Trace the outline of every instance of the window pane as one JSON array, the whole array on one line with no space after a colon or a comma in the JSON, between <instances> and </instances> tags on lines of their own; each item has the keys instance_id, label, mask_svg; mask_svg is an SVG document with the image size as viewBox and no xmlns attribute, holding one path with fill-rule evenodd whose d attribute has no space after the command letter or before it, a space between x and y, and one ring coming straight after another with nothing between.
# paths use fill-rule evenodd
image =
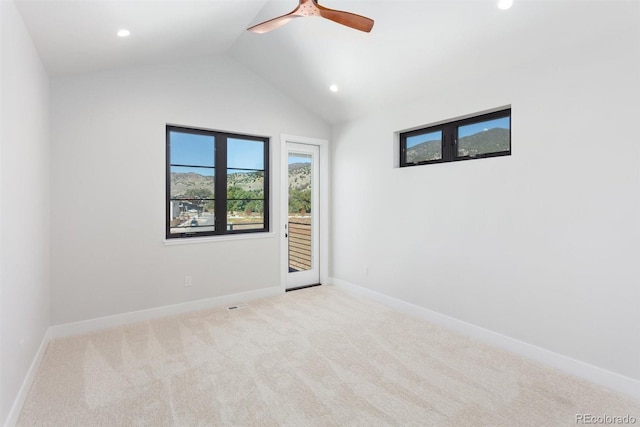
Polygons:
<instances>
[{"instance_id":1,"label":"window pane","mask_svg":"<svg viewBox=\"0 0 640 427\"><path fill-rule=\"evenodd\" d=\"M289 203L288 216L288 265L289 273L293 273L311 270L313 266L313 253L312 230L314 226L312 212L312 189L314 182L312 174L314 158L312 154L297 153L290 151L288 155L288 181L289 185L288 194Z\"/></svg>"},{"instance_id":2,"label":"window pane","mask_svg":"<svg viewBox=\"0 0 640 427\"><path fill-rule=\"evenodd\" d=\"M458 127L458 156L474 156L489 153L502 152L510 150L510 117L495 119Z\"/></svg>"},{"instance_id":3,"label":"window pane","mask_svg":"<svg viewBox=\"0 0 640 427\"><path fill-rule=\"evenodd\" d=\"M262 199L264 196L264 171L251 171L228 169L227 174L227 198L256 199L254 198Z\"/></svg>"},{"instance_id":4,"label":"window pane","mask_svg":"<svg viewBox=\"0 0 640 427\"><path fill-rule=\"evenodd\" d=\"M246 200L240 200L228 201L227 228L230 231L235 230L258 229L264 228L264 200Z\"/></svg>"},{"instance_id":5,"label":"window pane","mask_svg":"<svg viewBox=\"0 0 640 427\"><path fill-rule=\"evenodd\" d=\"M204 166L215 167L214 151L215 145L215 137L188 133L184 133L172 131L170 134L170 160L173 165Z\"/></svg>"},{"instance_id":6,"label":"window pane","mask_svg":"<svg viewBox=\"0 0 640 427\"><path fill-rule=\"evenodd\" d=\"M214 198L215 190L215 168L195 168L171 166L170 183L171 190L170 195L170 199L210 199Z\"/></svg>"},{"instance_id":7,"label":"window pane","mask_svg":"<svg viewBox=\"0 0 640 427\"><path fill-rule=\"evenodd\" d=\"M262 229L264 225L264 172L260 171L255 171L249 172L240 170L229 169L227 176L227 216L228 230L255 229Z\"/></svg>"},{"instance_id":8,"label":"window pane","mask_svg":"<svg viewBox=\"0 0 640 427\"><path fill-rule=\"evenodd\" d=\"M228 170L227 181L227 212L228 230L249 229L260 229L264 227L264 172L251 172L232 170Z\"/></svg>"},{"instance_id":9,"label":"window pane","mask_svg":"<svg viewBox=\"0 0 640 427\"><path fill-rule=\"evenodd\" d=\"M170 201L170 234L185 233L190 233L211 232L215 230L214 200L204 201L196 199L192 200L183 199L185 200L174 200Z\"/></svg>"},{"instance_id":10,"label":"window pane","mask_svg":"<svg viewBox=\"0 0 640 427\"><path fill-rule=\"evenodd\" d=\"M311 211L312 162L312 155L308 154L302 154L290 152L288 157L289 207L289 217L297 215L305 215Z\"/></svg>"},{"instance_id":11,"label":"window pane","mask_svg":"<svg viewBox=\"0 0 640 427\"><path fill-rule=\"evenodd\" d=\"M227 141L227 167L233 169L245 169L264 170L264 154L265 144L261 141L245 140L230 138Z\"/></svg>"},{"instance_id":12,"label":"window pane","mask_svg":"<svg viewBox=\"0 0 640 427\"><path fill-rule=\"evenodd\" d=\"M406 138L406 162L411 163L436 160L442 159L442 131L432 132L413 136Z\"/></svg>"}]
</instances>

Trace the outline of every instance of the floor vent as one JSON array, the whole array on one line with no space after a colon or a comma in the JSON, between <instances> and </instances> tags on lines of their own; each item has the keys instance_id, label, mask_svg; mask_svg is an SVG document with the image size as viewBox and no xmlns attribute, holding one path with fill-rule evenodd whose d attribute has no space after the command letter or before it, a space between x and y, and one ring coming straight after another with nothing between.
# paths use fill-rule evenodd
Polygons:
<instances>
[{"instance_id":1,"label":"floor vent","mask_svg":"<svg viewBox=\"0 0 640 427\"><path fill-rule=\"evenodd\" d=\"M249 307L248 306L247 304L237 304L239 305L235 305L227 307L227 308L229 311L233 311L245 308Z\"/></svg>"}]
</instances>

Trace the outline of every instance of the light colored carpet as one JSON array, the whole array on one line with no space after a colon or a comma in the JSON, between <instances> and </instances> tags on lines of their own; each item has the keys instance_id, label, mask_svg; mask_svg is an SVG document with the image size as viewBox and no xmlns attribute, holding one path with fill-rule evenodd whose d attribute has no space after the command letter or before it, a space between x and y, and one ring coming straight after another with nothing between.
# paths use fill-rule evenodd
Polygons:
<instances>
[{"instance_id":1,"label":"light colored carpet","mask_svg":"<svg viewBox=\"0 0 640 427\"><path fill-rule=\"evenodd\" d=\"M381 425L414 426L576 426L576 414L621 416L631 414L640 426L640 403L607 390L413 318L331 287L324 286L302 290L250 303L248 307L235 311L220 308L136 324L86 335L55 340L50 343L17 425L94 426L203 426L207 425L262 426L377 426Z\"/></svg>"}]
</instances>

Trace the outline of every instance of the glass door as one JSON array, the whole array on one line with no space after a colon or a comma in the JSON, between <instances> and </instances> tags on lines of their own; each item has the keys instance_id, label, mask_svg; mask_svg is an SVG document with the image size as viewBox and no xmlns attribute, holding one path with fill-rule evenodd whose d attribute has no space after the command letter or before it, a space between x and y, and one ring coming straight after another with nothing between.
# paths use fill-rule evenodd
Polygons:
<instances>
[{"instance_id":1,"label":"glass door","mask_svg":"<svg viewBox=\"0 0 640 427\"><path fill-rule=\"evenodd\" d=\"M301 287L320 283L319 254L319 169L318 164L319 146L287 142L288 173L288 208L285 234L287 238L288 248L288 272L286 284L287 289Z\"/></svg>"}]
</instances>

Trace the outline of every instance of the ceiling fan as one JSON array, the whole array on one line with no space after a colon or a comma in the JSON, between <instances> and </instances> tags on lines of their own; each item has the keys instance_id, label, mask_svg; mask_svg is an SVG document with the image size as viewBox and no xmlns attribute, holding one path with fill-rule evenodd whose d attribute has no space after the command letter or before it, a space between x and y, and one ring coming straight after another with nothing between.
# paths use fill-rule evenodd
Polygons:
<instances>
[{"instance_id":1,"label":"ceiling fan","mask_svg":"<svg viewBox=\"0 0 640 427\"><path fill-rule=\"evenodd\" d=\"M248 28L249 31L260 33L268 32L281 26L293 19L298 17L319 16L333 21L340 24L365 32L370 32L374 24L372 19L359 15L348 12L331 9L322 6L318 4L317 0L299 0L299 5L291 12L287 14L264 22Z\"/></svg>"}]
</instances>

